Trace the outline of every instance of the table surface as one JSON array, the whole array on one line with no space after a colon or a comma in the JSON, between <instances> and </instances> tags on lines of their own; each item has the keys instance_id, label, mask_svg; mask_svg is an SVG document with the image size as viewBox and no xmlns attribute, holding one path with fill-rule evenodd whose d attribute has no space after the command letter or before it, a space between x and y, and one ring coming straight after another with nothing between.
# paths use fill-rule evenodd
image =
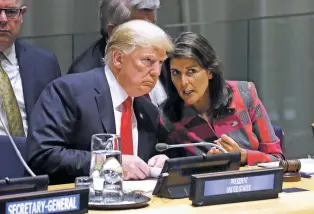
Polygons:
<instances>
[{"instance_id":1,"label":"table surface","mask_svg":"<svg viewBox=\"0 0 314 214\"><path fill-rule=\"evenodd\" d=\"M139 209L115 211L106 211L106 213L146 213L150 214L155 213L170 213L174 214L199 213L211 213L230 214L232 211L232 214L243 214L248 213L252 214L259 213L274 213L278 214L285 213L291 213L314 214L314 178L303 178L298 182L283 182L283 189L290 188L300 188L310 190L308 191L289 193L280 193L279 198L264 200L217 205L213 205L200 207L195 207L191 206L191 202L188 198L182 199L170 199L160 198L152 196L148 206L144 208ZM49 190L55 190L73 188L74 184L66 184L62 185L49 186ZM89 213L94 214L103 213L104 211L89 210Z\"/></svg>"}]
</instances>

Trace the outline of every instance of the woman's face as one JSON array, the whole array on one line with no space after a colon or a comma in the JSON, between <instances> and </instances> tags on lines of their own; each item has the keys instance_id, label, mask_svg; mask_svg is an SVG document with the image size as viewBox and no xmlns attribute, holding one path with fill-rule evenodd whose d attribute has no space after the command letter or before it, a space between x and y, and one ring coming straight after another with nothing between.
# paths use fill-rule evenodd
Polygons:
<instances>
[{"instance_id":1,"label":"woman's face","mask_svg":"<svg viewBox=\"0 0 314 214\"><path fill-rule=\"evenodd\" d=\"M180 97L184 100L186 104L191 105L201 102L204 98L207 99L209 98L209 79L212 79L212 73L205 69L201 67L197 61L191 58L175 58L170 61L170 66L171 78L173 83L177 90Z\"/></svg>"}]
</instances>

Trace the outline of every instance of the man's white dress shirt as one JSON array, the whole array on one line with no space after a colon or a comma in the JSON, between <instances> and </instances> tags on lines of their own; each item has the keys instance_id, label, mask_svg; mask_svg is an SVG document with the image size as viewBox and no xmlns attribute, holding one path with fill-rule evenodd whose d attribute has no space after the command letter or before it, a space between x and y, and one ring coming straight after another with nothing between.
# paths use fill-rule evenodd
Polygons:
<instances>
[{"instance_id":1,"label":"man's white dress shirt","mask_svg":"<svg viewBox=\"0 0 314 214\"><path fill-rule=\"evenodd\" d=\"M120 130L122 113L123 103L126 100L128 96L127 94L118 82L110 69L106 64L104 69L106 77L109 85L112 101L114 112L115 123L116 129L116 134L120 135ZM137 122L133 107L133 104L132 106L132 127L133 147L133 155L137 156L138 152L138 137ZM132 97L132 104L134 99Z\"/></svg>"}]
</instances>

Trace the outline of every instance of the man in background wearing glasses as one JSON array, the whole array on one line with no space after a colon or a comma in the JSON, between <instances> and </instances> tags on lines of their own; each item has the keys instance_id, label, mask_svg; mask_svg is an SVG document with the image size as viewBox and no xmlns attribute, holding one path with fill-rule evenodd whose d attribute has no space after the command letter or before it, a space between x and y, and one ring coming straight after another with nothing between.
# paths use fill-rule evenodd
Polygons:
<instances>
[{"instance_id":1,"label":"man in background wearing glasses","mask_svg":"<svg viewBox=\"0 0 314 214\"><path fill-rule=\"evenodd\" d=\"M27 11L27 7L23 5L23 0L0 0L0 104L0 116L3 120L8 130L12 136L26 136L28 127L28 120L34 105L42 91L51 81L61 75L59 64L55 55L41 49L30 46L17 39L23 22L24 15ZM6 135L4 127L0 122L0 135Z\"/></svg>"}]
</instances>

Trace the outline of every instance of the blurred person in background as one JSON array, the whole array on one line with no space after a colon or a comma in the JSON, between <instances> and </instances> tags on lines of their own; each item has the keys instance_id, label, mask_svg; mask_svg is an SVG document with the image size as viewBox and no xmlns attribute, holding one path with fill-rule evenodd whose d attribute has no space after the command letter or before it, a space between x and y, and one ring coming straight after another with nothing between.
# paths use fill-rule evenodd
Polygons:
<instances>
[{"instance_id":1,"label":"blurred person in background","mask_svg":"<svg viewBox=\"0 0 314 214\"><path fill-rule=\"evenodd\" d=\"M100 7L100 18L101 38L97 41L93 43L90 47L74 60L72 64L69 69L68 74L85 72L103 66L104 51L107 43L107 41L112 34L114 28L130 20L139 19L148 21L156 24L156 14L160 4L160 0L101 0ZM150 93L146 95L151 101L154 105L158 106L164 101L167 96L164 88L165 86L165 78L162 73L154 89Z\"/></svg>"},{"instance_id":2,"label":"blurred person in background","mask_svg":"<svg viewBox=\"0 0 314 214\"><path fill-rule=\"evenodd\" d=\"M25 136L27 132L29 119L34 106L39 96L45 87L53 80L61 75L59 64L55 55L46 51L29 45L17 39L20 32L21 27L23 23L24 15L27 11L27 7L23 4L23 0L0 0L0 99L1 107L0 116L4 122L9 131L12 136ZM0 135L6 135L4 127L0 122Z\"/></svg>"},{"instance_id":3,"label":"blurred person in background","mask_svg":"<svg viewBox=\"0 0 314 214\"><path fill-rule=\"evenodd\" d=\"M181 34L176 40L174 50L169 54L169 58L165 63L170 74L167 80L170 84L168 86L169 96L165 103L161 106L162 119L168 131L168 135L165 141L170 144L185 143L190 143L202 141L214 142L222 147L229 152L241 152L241 161L243 165L253 165L259 162L266 162L279 160L284 158L279 140L276 136L267 113L261 101L258 97L254 84L251 82L239 81L224 81L222 74L222 70L219 59L211 45L203 36L189 32ZM221 152L215 147L207 148L189 147L184 151L188 155L195 155L205 153L215 154Z\"/></svg>"}]
</instances>

